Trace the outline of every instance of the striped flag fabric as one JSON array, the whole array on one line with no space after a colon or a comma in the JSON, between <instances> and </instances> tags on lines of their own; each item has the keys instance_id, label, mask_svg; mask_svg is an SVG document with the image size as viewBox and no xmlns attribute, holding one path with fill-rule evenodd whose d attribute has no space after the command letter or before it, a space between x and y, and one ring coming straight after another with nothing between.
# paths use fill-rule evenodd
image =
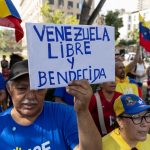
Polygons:
<instances>
[{"instance_id":1,"label":"striped flag fabric","mask_svg":"<svg viewBox=\"0 0 150 150\"><path fill-rule=\"evenodd\" d=\"M145 48L146 51L150 52L150 22L146 22L142 16L140 14L139 16L139 42L142 47Z\"/></svg>"},{"instance_id":2,"label":"striped flag fabric","mask_svg":"<svg viewBox=\"0 0 150 150\"><path fill-rule=\"evenodd\" d=\"M21 26L21 22L22 22L21 18L17 10L11 0L0 0L0 26L8 27L10 28L14 28L15 30L15 34L16 40L17 42L21 40L23 38L24 34L24 32Z\"/></svg>"}]
</instances>

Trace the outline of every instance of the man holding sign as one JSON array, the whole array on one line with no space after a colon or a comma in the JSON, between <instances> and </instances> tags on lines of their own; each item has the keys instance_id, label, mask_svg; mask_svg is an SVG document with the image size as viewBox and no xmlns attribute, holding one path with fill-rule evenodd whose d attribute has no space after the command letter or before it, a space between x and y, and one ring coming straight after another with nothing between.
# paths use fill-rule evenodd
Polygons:
<instances>
[{"instance_id":1,"label":"man holding sign","mask_svg":"<svg viewBox=\"0 0 150 150\"><path fill-rule=\"evenodd\" d=\"M67 88L68 93L74 96L75 98L74 110L66 105L55 103L48 103L44 101L45 94L47 90L45 89L41 89L31 90L29 83L28 60L18 62L11 67L10 77L8 81L7 86L8 91L12 98L13 104L13 108L8 109L8 110L0 115L0 149L15 150L51 150L66 150L70 149L75 150L77 149L82 150L101 150L101 138L98 132L90 114L88 110L88 106L92 95L92 90L90 86L86 80L82 80L72 81Z\"/></svg>"}]
</instances>

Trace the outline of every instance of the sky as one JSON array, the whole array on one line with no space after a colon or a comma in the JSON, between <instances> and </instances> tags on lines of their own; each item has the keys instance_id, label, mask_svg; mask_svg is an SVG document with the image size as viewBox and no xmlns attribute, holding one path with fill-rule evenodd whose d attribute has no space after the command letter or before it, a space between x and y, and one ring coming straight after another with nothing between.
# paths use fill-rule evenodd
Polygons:
<instances>
[{"instance_id":1,"label":"sky","mask_svg":"<svg viewBox=\"0 0 150 150\"><path fill-rule=\"evenodd\" d=\"M17 9L18 11L19 7L19 4L20 0L12 0L13 3Z\"/></svg>"}]
</instances>

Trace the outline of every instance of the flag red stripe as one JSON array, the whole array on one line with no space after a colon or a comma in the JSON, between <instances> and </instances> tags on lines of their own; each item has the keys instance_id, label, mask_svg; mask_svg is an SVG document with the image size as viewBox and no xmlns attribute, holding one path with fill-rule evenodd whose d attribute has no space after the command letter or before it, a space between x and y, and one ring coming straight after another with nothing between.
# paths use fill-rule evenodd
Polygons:
<instances>
[{"instance_id":1,"label":"flag red stripe","mask_svg":"<svg viewBox=\"0 0 150 150\"><path fill-rule=\"evenodd\" d=\"M144 47L146 51L150 52L150 40L145 40L142 35L142 33L140 33L140 45Z\"/></svg>"},{"instance_id":2,"label":"flag red stripe","mask_svg":"<svg viewBox=\"0 0 150 150\"><path fill-rule=\"evenodd\" d=\"M15 29L16 40L17 42L23 38L24 34L23 30L20 24L21 23L21 19L19 19L13 16L8 16L4 18L0 18L0 25L3 26L12 28L16 28Z\"/></svg>"}]
</instances>

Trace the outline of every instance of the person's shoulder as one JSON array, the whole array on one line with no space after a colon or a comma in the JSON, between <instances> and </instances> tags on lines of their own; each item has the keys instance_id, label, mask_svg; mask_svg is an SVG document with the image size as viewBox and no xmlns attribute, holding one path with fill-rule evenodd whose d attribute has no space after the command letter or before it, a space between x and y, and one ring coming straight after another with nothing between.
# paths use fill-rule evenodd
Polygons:
<instances>
[{"instance_id":1,"label":"person's shoulder","mask_svg":"<svg viewBox=\"0 0 150 150\"><path fill-rule=\"evenodd\" d=\"M44 103L44 107L43 111L45 115L46 114L47 115L47 119L53 121L55 120L56 122L54 124L57 122L61 122L61 121L65 123L69 120L76 120L76 114L72 106L69 106L65 104L54 102L46 102ZM61 127L61 124L60 125Z\"/></svg>"},{"instance_id":2,"label":"person's shoulder","mask_svg":"<svg viewBox=\"0 0 150 150\"><path fill-rule=\"evenodd\" d=\"M106 135L102 138L102 144L103 150L119 150L120 149L119 144L119 143L115 141L120 140L120 134L118 133L118 129L119 128L115 129L111 132Z\"/></svg>"},{"instance_id":3,"label":"person's shoulder","mask_svg":"<svg viewBox=\"0 0 150 150\"><path fill-rule=\"evenodd\" d=\"M139 149L144 150L149 150L150 146L150 134L147 134L147 137L145 141L138 142L136 147Z\"/></svg>"},{"instance_id":4,"label":"person's shoulder","mask_svg":"<svg viewBox=\"0 0 150 150\"><path fill-rule=\"evenodd\" d=\"M109 133L102 138L102 146L103 150L116 150L114 149L115 147L114 148L115 144L114 146L115 141L114 143L114 137L113 139L112 135L114 131L113 131Z\"/></svg>"},{"instance_id":5,"label":"person's shoulder","mask_svg":"<svg viewBox=\"0 0 150 150\"><path fill-rule=\"evenodd\" d=\"M11 111L12 108L9 108L4 111L0 113L0 118L6 117L6 116L10 115Z\"/></svg>"},{"instance_id":6,"label":"person's shoulder","mask_svg":"<svg viewBox=\"0 0 150 150\"><path fill-rule=\"evenodd\" d=\"M122 93L117 91L115 91L115 96L118 97L121 95L122 95Z\"/></svg>"},{"instance_id":7,"label":"person's shoulder","mask_svg":"<svg viewBox=\"0 0 150 150\"><path fill-rule=\"evenodd\" d=\"M129 83L132 83L137 84L136 80L132 78L128 77L129 79Z\"/></svg>"},{"instance_id":8,"label":"person's shoulder","mask_svg":"<svg viewBox=\"0 0 150 150\"><path fill-rule=\"evenodd\" d=\"M118 133L118 129L115 129L109 133L102 138L103 141L107 141L109 139L114 137L114 135L113 137L114 133Z\"/></svg>"},{"instance_id":9,"label":"person's shoulder","mask_svg":"<svg viewBox=\"0 0 150 150\"><path fill-rule=\"evenodd\" d=\"M102 138L103 144L109 143L113 143L112 142L114 139L114 133L118 130L116 129L115 129L109 133Z\"/></svg>"},{"instance_id":10,"label":"person's shoulder","mask_svg":"<svg viewBox=\"0 0 150 150\"><path fill-rule=\"evenodd\" d=\"M49 101L44 101L44 106L53 107L68 107L68 105L62 103Z\"/></svg>"},{"instance_id":11,"label":"person's shoulder","mask_svg":"<svg viewBox=\"0 0 150 150\"><path fill-rule=\"evenodd\" d=\"M147 134L147 138L145 142L146 143L150 146L150 134Z\"/></svg>"},{"instance_id":12,"label":"person's shoulder","mask_svg":"<svg viewBox=\"0 0 150 150\"><path fill-rule=\"evenodd\" d=\"M150 134L147 134L147 140L150 141Z\"/></svg>"},{"instance_id":13,"label":"person's shoulder","mask_svg":"<svg viewBox=\"0 0 150 150\"><path fill-rule=\"evenodd\" d=\"M142 145L144 148L144 150L148 150L150 146L150 134L147 134L147 138L146 139L143 143Z\"/></svg>"},{"instance_id":14,"label":"person's shoulder","mask_svg":"<svg viewBox=\"0 0 150 150\"><path fill-rule=\"evenodd\" d=\"M12 108L9 108L7 109L3 112L0 113L0 123L1 121L0 126L1 127L9 122L9 121L11 114L10 113Z\"/></svg>"},{"instance_id":15,"label":"person's shoulder","mask_svg":"<svg viewBox=\"0 0 150 150\"><path fill-rule=\"evenodd\" d=\"M0 72L0 79L3 80L4 80L3 74Z\"/></svg>"},{"instance_id":16,"label":"person's shoulder","mask_svg":"<svg viewBox=\"0 0 150 150\"><path fill-rule=\"evenodd\" d=\"M73 107L69 105L63 104L64 103L53 102L45 101L44 104L44 108L49 110L52 111L74 111Z\"/></svg>"}]
</instances>

